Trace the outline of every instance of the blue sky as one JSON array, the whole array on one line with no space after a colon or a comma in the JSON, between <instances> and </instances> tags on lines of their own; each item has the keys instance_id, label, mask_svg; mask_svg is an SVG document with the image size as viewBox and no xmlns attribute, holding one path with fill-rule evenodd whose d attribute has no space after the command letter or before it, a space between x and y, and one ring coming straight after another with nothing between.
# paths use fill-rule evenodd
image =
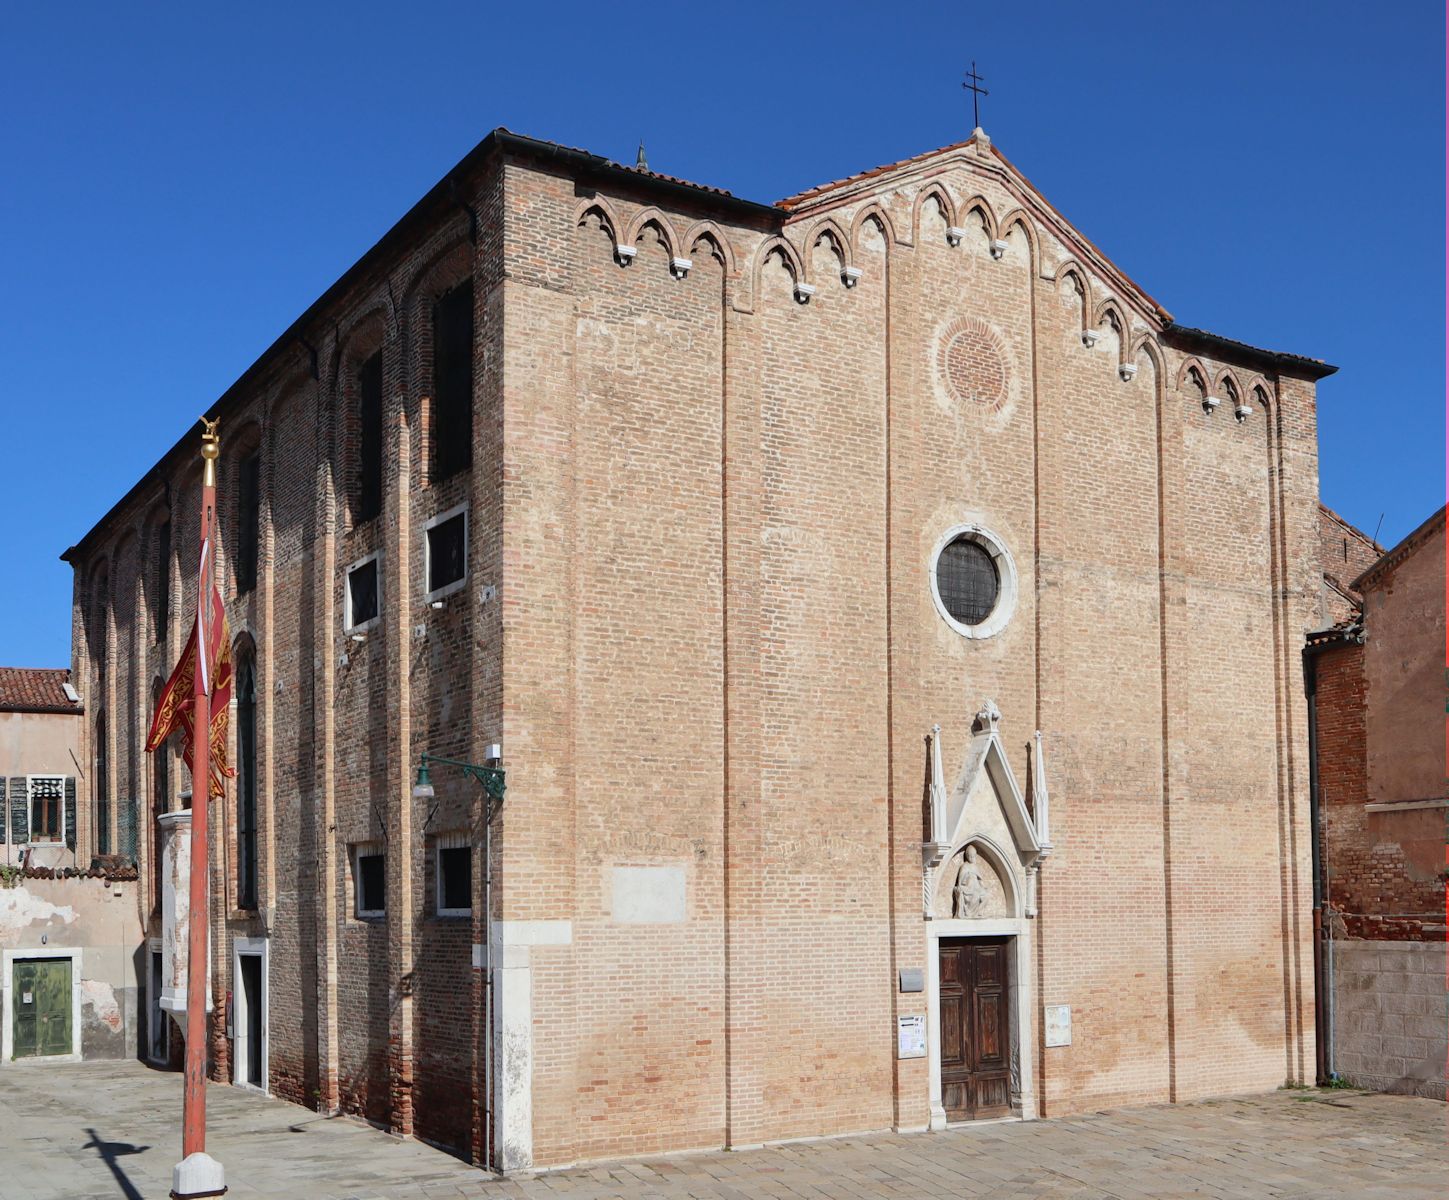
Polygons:
<instances>
[{"instance_id":1,"label":"blue sky","mask_svg":"<svg viewBox=\"0 0 1449 1200\"><path fill-rule=\"evenodd\" d=\"M382 4L7 5L0 22L0 408L0 563L0 664L62 665L69 661L70 569L58 560L296 316L490 129L499 125L630 161L642 135L652 167L763 201L968 136L972 119L960 75L974 57L987 83L982 125L1053 203L1180 321L1265 346L1325 358L1342 369L1320 386L1321 495L1346 517L1392 544L1444 501L1444 11L1426 0L1365 8L1361 2L1084 5L1064 2L686 6Z\"/></svg>"}]
</instances>

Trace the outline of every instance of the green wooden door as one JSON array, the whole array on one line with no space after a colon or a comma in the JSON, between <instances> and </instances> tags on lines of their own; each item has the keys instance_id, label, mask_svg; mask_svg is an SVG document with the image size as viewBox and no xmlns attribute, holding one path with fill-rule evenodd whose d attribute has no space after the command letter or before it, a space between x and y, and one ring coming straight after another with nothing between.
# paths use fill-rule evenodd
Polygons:
<instances>
[{"instance_id":1,"label":"green wooden door","mask_svg":"<svg viewBox=\"0 0 1449 1200\"><path fill-rule=\"evenodd\" d=\"M72 1051L72 961L68 958L14 960L12 981L13 1031L13 1058L47 1055L69 1055Z\"/></svg>"}]
</instances>

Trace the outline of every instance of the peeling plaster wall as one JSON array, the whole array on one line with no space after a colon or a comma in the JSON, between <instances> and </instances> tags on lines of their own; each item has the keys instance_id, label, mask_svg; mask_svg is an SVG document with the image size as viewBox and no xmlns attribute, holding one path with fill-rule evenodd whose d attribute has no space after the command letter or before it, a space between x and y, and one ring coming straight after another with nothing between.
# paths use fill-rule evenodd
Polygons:
<instances>
[{"instance_id":1,"label":"peeling plaster wall","mask_svg":"<svg viewBox=\"0 0 1449 1200\"><path fill-rule=\"evenodd\" d=\"M65 775L77 775L79 737L82 725L77 714L0 712L0 775L7 778L28 774L51 773Z\"/></svg>"},{"instance_id":2,"label":"peeling plaster wall","mask_svg":"<svg viewBox=\"0 0 1449 1200\"><path fill-rule=\"evenodd\" d=\"M0 948L22 958L27 950L81 949L79 977L82 1058L90 1059L118 1059L136 1055L139 995L138 968L143 949L134 882L110 882L96 878L24 879L14 888L0 888ZM3 981L8 1004L8 979Z\"/></svg>"}]
</instances>

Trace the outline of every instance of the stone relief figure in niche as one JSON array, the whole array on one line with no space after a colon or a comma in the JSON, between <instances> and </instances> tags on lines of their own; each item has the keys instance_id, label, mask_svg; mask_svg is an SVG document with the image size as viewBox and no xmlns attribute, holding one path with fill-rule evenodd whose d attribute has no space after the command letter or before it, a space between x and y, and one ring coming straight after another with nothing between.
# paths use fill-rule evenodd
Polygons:
<instances>
[{"instance_id":1,"label":"stone relief figure in niche","mask_svg":"<svg viewBox=\"0 0 1449 1200\"><path fill-rule=\"evenodd\" d=\"M979 917L991 898L992 892L988 887L979 864L975 845L968 845L962 858L953 889L953 916L958 919Z\"/></svg>"}]
</instances>

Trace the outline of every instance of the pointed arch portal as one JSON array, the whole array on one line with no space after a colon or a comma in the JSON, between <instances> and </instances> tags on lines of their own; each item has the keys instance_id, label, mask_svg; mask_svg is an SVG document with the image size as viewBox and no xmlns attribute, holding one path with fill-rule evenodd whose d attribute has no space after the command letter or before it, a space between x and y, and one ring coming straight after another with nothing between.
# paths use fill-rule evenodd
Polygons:
<instances>
[{"instance_id":1,"label":"pointed arch portal","mask_svg":"<svg viewBox=\"0 0 1449 1200\"><path fill-rule=\"evenodd\" d=\"M999 737L1000 711L988 700L978 714L957 782L948 794L941 767L940 727L932 731L929 841L925 842L923 892L926 943L927 1041L930 1129L939 1130L954 1122L1011 1117L1034 1120L1038 1111L1032 1053L1035 1001L1032 969L1036 871L1051 845L1039 760L1033 769L1036 814L1029 812Z\"/></svg>"}]
</instances>

